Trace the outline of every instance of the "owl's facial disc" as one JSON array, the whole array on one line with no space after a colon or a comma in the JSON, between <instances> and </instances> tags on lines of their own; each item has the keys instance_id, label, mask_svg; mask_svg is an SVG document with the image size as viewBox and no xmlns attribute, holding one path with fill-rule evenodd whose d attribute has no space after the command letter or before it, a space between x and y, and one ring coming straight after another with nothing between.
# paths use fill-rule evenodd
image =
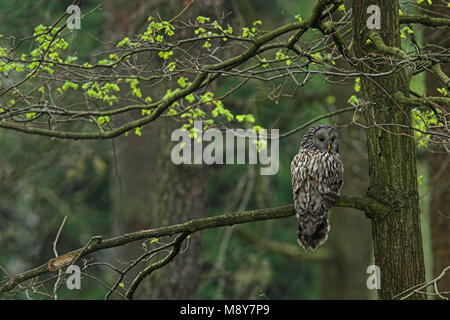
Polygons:
<instances>
[{"instance_id":1,"label":"owl's facial disc","mask_svg":"<svg viewBox=\"0 0 450 320\"><path fill-rule=\"evenodd\" d=\"M339 152L339 139L338 132L333 129L324 128L320 129L315 133L313 141L316 146L322 151L329 151L337 153Z\"/></svg>"}]
</instances>

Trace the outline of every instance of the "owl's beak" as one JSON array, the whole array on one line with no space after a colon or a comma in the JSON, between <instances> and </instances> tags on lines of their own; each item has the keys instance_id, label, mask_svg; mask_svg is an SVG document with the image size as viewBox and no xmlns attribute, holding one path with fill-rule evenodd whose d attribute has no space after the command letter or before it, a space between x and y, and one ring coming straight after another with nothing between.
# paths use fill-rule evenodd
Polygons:
<instances>
[{"instance_id":1,"label":"owl's beak","mask_svg":"<svg viewBox=\"0 0 450 320\"><path fill-rule=\"evenodd\" d=\"M329 150L331 149L331 145L329 143L327 147L328 147L328 151Z\"/></svg>"}]
</instances>

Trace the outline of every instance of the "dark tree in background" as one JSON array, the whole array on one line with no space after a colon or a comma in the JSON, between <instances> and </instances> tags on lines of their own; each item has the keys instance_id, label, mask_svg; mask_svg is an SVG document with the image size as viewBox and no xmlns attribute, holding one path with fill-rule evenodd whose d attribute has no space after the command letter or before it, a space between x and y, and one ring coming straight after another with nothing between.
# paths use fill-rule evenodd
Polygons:
<instances>
[{"instance_id":1,"label":"dark tree in background","mask_svg":"<svg viewBox=\"0 0 450 320\"><path fill-rule=\"evenodd\" d=\"M447 267L450 265L450 225L449 221L450 217L450 157L447 150L443 147L438 146L431 149L427 156L429 167L430 207L430 216L431 234L433 257L433 274L438 275ZM440 30L427 30L425 34L426 41L431 44L446 48L450 48L450 33L448 29ZM435 94L437 88L442 88L439 77L432 73L427 73L426 80L426 91L427 95L431 95ZM435 17L439 17L450 13L450 7L444 9L435 3L432 8L434 12L431 14ZM450 277L446 276L438 283L442 292L450 292ZM450 72L449 64L445 64L441 70L448 75ZM450 87L450 82L447 82L446 87Z\"/></svg>"}]
</instances>

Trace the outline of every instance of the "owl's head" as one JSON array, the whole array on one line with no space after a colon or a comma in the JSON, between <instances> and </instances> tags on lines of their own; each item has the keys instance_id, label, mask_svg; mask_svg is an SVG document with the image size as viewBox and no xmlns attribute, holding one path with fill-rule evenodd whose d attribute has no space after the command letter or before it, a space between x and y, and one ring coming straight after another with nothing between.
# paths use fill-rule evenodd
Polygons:
<instances>
[{"instance_id":1,"label":"owl's head","mask_svg":"<svg viewBox=\"0 0 450 320\"><path fill-rule=\"evenodd\" d=\"M339 133L337 129L333 126L327 125L316 125L318 126L311 127L308 131L303 137L301 143L301 148L311 148L317 150L323 151L327 151L337 153L339 152Z\"/></svg>"}]
</instances>

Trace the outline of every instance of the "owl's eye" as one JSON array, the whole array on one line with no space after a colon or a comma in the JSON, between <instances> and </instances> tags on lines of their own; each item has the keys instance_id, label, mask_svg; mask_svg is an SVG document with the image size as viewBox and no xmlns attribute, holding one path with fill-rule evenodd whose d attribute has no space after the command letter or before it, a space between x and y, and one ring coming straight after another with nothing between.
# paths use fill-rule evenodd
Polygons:
<instances>
[{"instance_id":1,"label":"owl's eye","mask_svg":"<svg viewBox=\"0 0 450 320\"><path fill-rule=\"evenodd\" d=\"M319 139L321 142L325 141L325 138L324 137L320 137Z\"/></svg>"}]
</instances>

